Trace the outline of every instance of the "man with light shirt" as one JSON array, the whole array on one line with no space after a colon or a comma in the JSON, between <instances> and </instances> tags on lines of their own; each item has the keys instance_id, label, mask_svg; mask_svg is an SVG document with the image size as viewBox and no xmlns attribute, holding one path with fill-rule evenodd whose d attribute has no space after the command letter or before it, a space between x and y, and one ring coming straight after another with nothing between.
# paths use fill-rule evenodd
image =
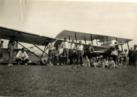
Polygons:
<instances>
[{"instance_id":1,"label":"man with light shirt","mask_svg":"<svg viewBox=\"0 0 137 97\"><path fill-rule=\"evenodd\" d=\"M69 54L70 64L73 64L74 63L75 51L75 44L73 39L72 42L70 44L69 50Z\"/></svg>"},{"instance_id":2,"label":"man with light shirt","mask_svg":"<svg viewBox=\"0 0 137 97\"><path fill-rule=\"evenodd\" d=\"M19 64L23 64L28 65L29 59L29 57L24 48L22 48L21 51L18 52L16 56L16 62Z\"/></svg>"},{"instance_id":3,"label":"man with light shirt","mask_svg":"<svg viewBox=\"0 0 137 97\"><path fill-rule=\"evenodd\" d=\"M81 41L79 41L78 48L77 47L78 53L78 59L79 59L78 63L79 65L83 65L83 59L84 51L84 47Z\"/></svg>"},{"instance_id":4,"label":"man with light shirt","mask_svg":"<svg viewBox=\"0 0 137 97\"><path fill-rule=\"evenodd\" d=\"M48 51L48 65L52 66L54 62L55 56L55 50L54 43L49 43L47 47Z\"/></svg>"},{"instance_id":5,"label":"man with light shirt","mask_svg":"<svg viewBox=\"0 0 137 97\"><path fill-rule=\"evenodd\" d=\"M8 66L13 66L12 62L13 60L13 55L15 47L15 42L12 38L10 41L9 39L8 46L8 53L9 55Z\"/></svg>"},{"instance_id":6,"label":"man with light shirt","mask_svg":"<svg viewBox=\"0 0 137 97\"><path fill-rule=\"evenodd\" d=\"M64 63L65 65L68 64L69 52L69 43L68 43L66 38L64 38L64 41L62 43L63 51Z\"/></svg>"}]
</instances>

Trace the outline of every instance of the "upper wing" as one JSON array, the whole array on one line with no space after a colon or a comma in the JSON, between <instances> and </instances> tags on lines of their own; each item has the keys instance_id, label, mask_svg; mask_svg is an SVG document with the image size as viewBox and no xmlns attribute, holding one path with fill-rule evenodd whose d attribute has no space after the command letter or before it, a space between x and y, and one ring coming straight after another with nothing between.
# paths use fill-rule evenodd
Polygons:
<instances>
[{"instance_id":1,"label":"upper wing","mask_svg":"<svg viewBox=\"0 0 137 97\"><path fill-rule=\"evenodd\" d=\"M56 38L60 38L59 39L63 38L67 37L65 38L70 38L74 40L88 40L88 41L92 40L97 39L101 42L107 41L116 40L120 43L125 43L130 41L133 39L123 38L116 37L110 36L100 35L96 34L92 34L88 33L78 32L66 30L62 31L62 32L58 34Z\"/></svg>"},{"instance_id":2,"label":"upper wing","mask_svg":"<svg viewBox=\"0 0 137 97\"><path fill-rule=\"evenodd\" d=\"M23 42L33 44L42 45L46 45L50 42L52 42L56 39L51 38L38 35L34 34L27 33L20 31L15 30L3 27L0 27L0 38L7 39L9 40L12 39L15 41Z\"/></svg>"}]
</instances>

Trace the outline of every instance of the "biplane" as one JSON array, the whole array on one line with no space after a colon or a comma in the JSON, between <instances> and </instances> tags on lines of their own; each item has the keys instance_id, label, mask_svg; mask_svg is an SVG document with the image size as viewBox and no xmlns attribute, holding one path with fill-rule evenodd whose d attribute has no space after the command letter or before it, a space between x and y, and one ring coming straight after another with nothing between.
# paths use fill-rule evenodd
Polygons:
<instances>
[{"instance_id":1,"label":"biplane","mask_svg":"<svg viewBox=\"0 0 137 97\"><path fill-rule=\"evenodd\" d=\"M132 39L122 38L110 36L100 35L88 33L80 32L65 30L61 32L54 38L32 34L26 32L20 31L13 29L4 27L0 27L0 37L1 39L12 40L16 41L16 43L27 49L29 53L33 54L37 59L41 59L43 55L44 54L46 54L45 49L46 51L46 46L50 43L55 42L54 45L55 46L62 42L64 38L67 38L69 41L70 43L73 39L77 45L78 41L83 41L83 45L86 46L87 46L90 42L95 50L94 53L98 54L99 53L104 53L106 50L112 46L116 45L120 45L123 50L122 44L127 44L128 49L129 47L129 42L133 40ZM23 43L27 43L32 44L43 53L42 55L37 55L37 53L35 52L33 52L22 44ZM113 39L114 40L118 43L116 44L112 43ZM44 50L39 47L39 46L43 46L45 47ZM16 51L20 50L18 48L14 50ZM6 51L5 49L1 49L1 50Z\"/></svg>"},{"instance_id":2,"label":"biplane","mask_svg":"<svg viewBox=\"0 0 137 97\"><path fill-rule=\"evenodd\" d=\"M39 59L44 55L38 55L38 54L34 52L29 49L27 48L29 47L25 47L22 43L26 43L33 44L33 46L37 48L39 50L44 54L45 54L45 51L38 46L46 46L48 43L56 41L55 40L55 39L44 36L42 36L34 34L24 32L13 29L8 28L4 27L0 27L0 37L1 39L12 40L16 41L17 44L26 49L29 54L30 52L30 55L33 55L35 59ZM7 48L5 49L6 48L1 48L1 52L2 52L7 55ZM16 52L21 49L17 48L13 50ZM6 61L5 59L4 62L8 62L7 61L7 56L5 57Z\"/></svg>"},{"instance_id":3,"label":"biplane","mask_svg":"<svg viewBox=\"0 0 137 97\"><path fill-rule=\"evenodd\" d=\"M94 34L82 32L78 32L74 31L65 30L63 31L56 36L57 39L61 39L65 37L68 37L69 40L76 40L76 42L77 44L77 41L82 40L83 40L83 44L86 45L88 45L90 43L92 44L96 52L97 52L108 49L110 47L116 45L120 45L122 50L123 50L123 45L126 44L127 44L127 48L129 49L129 42L133 40L132 39L124 38L116 37L112 36L108 36L104 35Z\"/></svg>"}]
</instances>

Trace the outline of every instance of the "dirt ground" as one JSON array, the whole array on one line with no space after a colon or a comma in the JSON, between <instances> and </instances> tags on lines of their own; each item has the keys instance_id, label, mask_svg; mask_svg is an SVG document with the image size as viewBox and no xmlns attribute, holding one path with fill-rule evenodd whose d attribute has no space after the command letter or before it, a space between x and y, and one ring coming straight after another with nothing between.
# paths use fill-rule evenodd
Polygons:
<instances>
[{"instance_id":1,"label":"dirt ground","mask_svg":"<svg viewBox=\"0 0 137 97\"><path fill-rule=\"evenodd\" d=\"M122 67L115 69L92 68L86 67L66 66L28 66L18 65L11 67L9 67L5 65L0 65L0 95L19 97L71 97L137 97L137 68L133 66L123 67Z\"/></svg>"}]
</instances>

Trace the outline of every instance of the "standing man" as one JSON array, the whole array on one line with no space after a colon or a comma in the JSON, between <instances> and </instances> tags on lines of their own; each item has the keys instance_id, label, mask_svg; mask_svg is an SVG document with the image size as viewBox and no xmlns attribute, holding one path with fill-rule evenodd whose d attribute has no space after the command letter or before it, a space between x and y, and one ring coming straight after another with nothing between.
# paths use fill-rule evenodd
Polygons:
<instances>
[{"instance_id":1,"label":"standing man","mask_svg":"<svg viewBox=\"0 0 137 97\"><path fill-rule=\"evenodd\" d=\"M63 52L63 48L61 44L58 44L58 61L59 65L62 65L63 63L63 56L62 58Z\"/></svg>"},{"instance_id":2,"label":"standing man","mask_svg":"<svg viewBox=\"0 0 137 97\"><path fill-rule=\"evenodd\" d=\"M78 59L79 59L78 63L81 65L83 65L83 60L84 50L84 46L83 46L81 41L79 41L78 50Z\"/></svg>"},{"instance_id":3,"label":"standing man","mask_svg":"<svg viewBox=\"0 0 137 97\"><path fill-rule=\"evenodd\" d=\"M134 45L133 58L133 65L136 66L137 64L137 45Z\"/></svg>"},{"instance_id":4,"label":"standing man","mask_svg":"<svg viewBox=\"0 0 137 97\"><path fill-rule=\"evenodd\" d=\"M69 63L68 62L69 60L68 61L69 55L69 43L68 43L66 38L64 38L64 41L62 43L63 50L64 62L65 65Z\"/></svg>"},{"instance_id":5,"label":"standing man","mask_svg":"<svg viewBox=\"0 0 137 97\"><path fill-rule=\"evenodd\" d=\"M11 39L10 41L9 39L8 47L9 59L8 66L12 66L13 64L12 65L13 55L14 51L15 41Z\"/></svg>"},{"instance_id":6,"label":"standing man","mask_svg":"<svg viewBox=\"0 0 137 97\"><path fill-rule=\"evenodd\" d=\"M75 57L74 59L75 55L75 44L73 39L72 42L70 44L69 54L70 64L74 64L74 61Z\"/></svg>"},{"instance_id":7,"label":"standing man","mask_svg":"<svg viewBox=\"0 0 137 97\"><path fill-rule=\"evenodd\" d=\"M129 61L129 65L133 65L133 48L130 48L128 53Z\"/></svg>"},{"instance_id":8,"label":"standing man","mask_svg":"<svg viewBox=\"0 0 137 97\"><path fill-rule=\"evenodd\" d=\"M0 41L0 48L3 48L3 45L4 41Z\"/></svg>"},{"instance_id":9,"label":"standing man","mask_svg":"<svg viewBox=\"0 0 137 97\"><path fill-rule=\"evenodd\" d=\"M3 53L1 48L3 48L3 42L4 41L0 40L0 61L2 61L3 57Z\"/></svg>"},{"instance_id":10,"label":"standing man","mask_svg":"<svg viewBox=\"0 0 137 97\"><path fill-rule=\"evenodd\" d=\"M123 54L122 52L123 58L123 65L127 65L128 63L128 53L127 49L124 49Z\"/></svg>"},{"instance_id":11,"label":"standing man","mask_svg":"<svg viewBox=\"0 0 137 97\"><path fill-rule=\"evenodd\" d=\"M55 57L55 53L54 52L55 48L53 43L49 43L47 47L48 51L48 64L52 66L54 62Z\"/></svg>"},{"instance_id":12,"label":"standing man","mask_svg":"<svg viewBox=\"0 0 137 97\"><path fill-rule=\"evenodd\" d=\"M78 65L79 61L79 59L78 55L79 57L78 52L78 44L75 44L75 48L73 50L73 56L74 54L73 63L77 65Z\"/></svg>"},{"instance_id":13,"label":"standing man","mask_svg":"<svg viewBox=\"0 0 137 97\"><path fill-rule=\"evenodd\" d=\"M93 56L94 49L92 45L93 44L89 44L88 51L88 56L90 60L91 60L91 59Z\"/></svg>"},{"instance_id":14,"label":"standing man","mask_svg":"<svg viewBox=\"0 0 137 97\"><path fill-rule=\"evenodd\" d=\"M112 47L111 55L116 65L117 64L118 66L118 51L116 47L114 47L113 49Z\"/></svg>"}]
</instances>

